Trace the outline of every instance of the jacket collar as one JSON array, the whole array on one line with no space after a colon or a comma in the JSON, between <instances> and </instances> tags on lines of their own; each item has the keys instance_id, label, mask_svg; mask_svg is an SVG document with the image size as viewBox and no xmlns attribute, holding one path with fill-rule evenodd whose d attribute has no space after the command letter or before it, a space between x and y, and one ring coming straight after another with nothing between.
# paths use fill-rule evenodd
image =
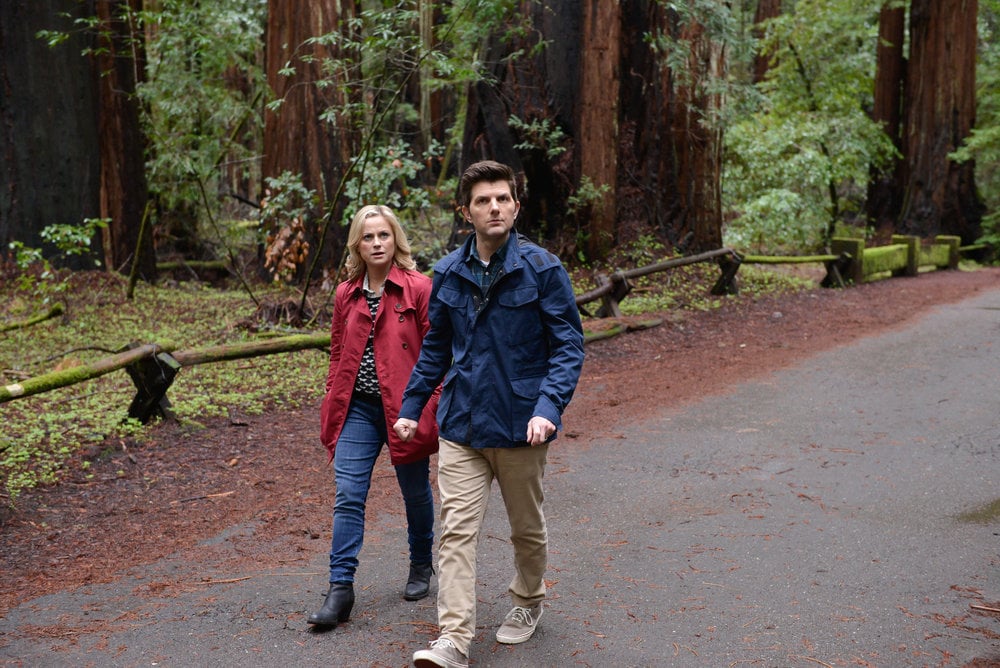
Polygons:
<instances>
[{"instance_id":1,"label":"jacket collar","mask_svg":"<svg viewBox=\"0 0 1000 668\"><path fill-rule=\"evenodd\" d=\"M512 229L508 239L498 252L502 257L505 274L520 267L522 263L520 249L520 241L524 236ZM470 258L474 261L479 262L478 252L475 251L475 234L470 234L463 244L460 256L462 260L459 264L463 274L471 276L468 264Z\"/></svg>"},{"instance_id":2,"label":"jacket collar","mask_svg":"<svg viewBox=\"0 0 1000 668\"><path fill-rule=\"evenodd\" d=\"M391 292L402 288L405 278L405 274L403 270L394 263L390 266L390 270L384 285L384 292L387 291ZM353 296L363 296L363 288L366 276L366 272L364 272L349 283L348 293Z\"/></svg>"}]
</instances>

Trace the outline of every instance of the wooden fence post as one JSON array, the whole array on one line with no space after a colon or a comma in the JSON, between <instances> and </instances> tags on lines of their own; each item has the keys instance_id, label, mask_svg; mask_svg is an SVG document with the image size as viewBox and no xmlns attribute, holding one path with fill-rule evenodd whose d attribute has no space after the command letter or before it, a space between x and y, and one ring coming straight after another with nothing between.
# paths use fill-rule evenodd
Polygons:
<instances>
[{"instance_id":1,"label":"wooden fence post","mask_svg":"<svg viewBox=\"0 0 1000 668\"><path fill-rule=\"evenodd\" d=\"M949 256L948 269L957 269L960 257L960 244L961 240L959 236L949 235L939 235L935 238L936 243L949 245Z\"/></svg>"},{"instance_id":2,"label":"wooden fence post","mask_svg":"<svg viewBox=\"0 0 1000 668\"><path fill-rule=\"evenodd\" d=\"M920 241L919 237L908 235L892 235L891 240L891 244L901 244L907 246L907 263L905 269L895 270L892 272L893 276L915 276L919 274Z\"/></svg>"},{"instance_id":3,"label":"wooden fence post","mask_svg":"<svg viewBox=\"0 0 1000 668\"><path fill-rule=\"evenodd\" d=\"M837 237L831 240L831 253L847 258L846 265L840 268L843 278L857 285L863 284L864 278L864 254L865 244L864 239Z\"/></svg>"}]
</instances>

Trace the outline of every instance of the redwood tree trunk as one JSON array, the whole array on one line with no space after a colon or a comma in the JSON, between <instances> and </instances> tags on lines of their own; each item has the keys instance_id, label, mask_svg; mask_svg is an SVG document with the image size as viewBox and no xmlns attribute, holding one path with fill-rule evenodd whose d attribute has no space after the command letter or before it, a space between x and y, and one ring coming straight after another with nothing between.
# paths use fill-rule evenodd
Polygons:
<instances>
[{"instance_id":1,"label":"redwood tree trunk","mask_svg":"<svg viewBox=\"0 0 1000 668\"><path fill-rule=\"evenodd\" d=\"M5 253L10 242L16 240L32 247L42 247L41 230L51 222L72 223L99 216L99 147L96 112L96 80L90 62L80 54L94 45L90 34L74 30L73 21L90 15L88 8L73 0L1 0L0 5L0 179L5 184L0 190L0 255ZM53 49L35 35L39 30L62 30L69 35L67 42Z\"/></svg>"},{"instance_id":2,"label":"redwood tree trunk","mask_svg":"<svg viewBox=\"0 0 1000 668\"><path fill-rule=\"evenodd\" d=\"M335 123L321 118L328 109L343 107L345 101L338 85L319 87L318 83L330 77L323 70L323 60L340 56L333 45L307 44L307 40L337 31L357 14L355 3L349 0L269 0L266 36L266 79L275 97L283 102L279 108L265 113L262 179L277 177L286 171L299 175L304 186L316 192L319 200L305 227L311 254L316 252L325 214L334 222L328 228L336 237L327 238L321 251L321 263L327 266L334 265L346 240L345 231L338 223L343 212L344 203L331 201L357 148L357 132L350 118L337 114ZM292 74L281 73L288 65L295 69Z\"/></svg>"},{"instance_id":3,"label":"redwood tree trunk","mask_svg":"<svg viewBox=\"0 0 1000 668\"><path fill-rule=\"evenodd\" d=\"M876 55L876 73L872 119L881 125L898 150L902 150L900 133L901 127L902 99L905 76L904 44L905 36L905 7L889 3L880 10L879 21L879 34ZM866 202L867 217L882 237L890 235L900 210L902 186L902 160L893 160L891 165L878 173L873 173L869 186Z\"/></svg>"},{"instance_id":4,"label":"redwood tree trunk","mask_svg":"<svg viewBox=\"0 0 1000 668\"><path fill-rule=\"evenodd\" d=\"M717 97L697 92L707 77L718 75L724 66L723 52L714 44L697 23L684 25L677 14L654 0L631 0L625 3L623 38L625 47L625 96L622 103L618 222L620 239L634 238L651 230L666 240L673 249L685 253L721 247L720 134L702 121L719 103ZM691 47L688 65L689 82L682 86L652 52L645 36L652 31L664 33L672 38L689 40Z\"/></svg>"},{"instance_id":5,"label":"redwood tree trunk","mask_svg":"<svg viewBox=\"0 0 1000 668\"><path fill-rule=\"evenodd\" d=\"M674 221L679 231L691 236L691 243L684 246L692 252L701 252L722 247L722 210L721 197L722 131L709 120L721 107L721 95L707 92L713 88L704 84L709 80L721 80L724 75L725 55L721 45L713 41L701 24L693 22L681 28L682 39L691 44L687 68L693 79L684 85L676 86L673 104L675 109L672 131L674 150L678 157L677 187L683 217Z\"/></svg>"},{"instance_id":6,"label":"redwood tree trunk","mask_svg":"<svg viewBox=\"0 0 1000 668\"><path fill-rule=\"evenodd\" d=\"M139 239L148 197L148 188L145 176L145 139L140 127L139 101L135 93L137 84L141 79L145 64L142 34L130 18L142 10L142 0L97 0L96 11L99 23L97 56L95 62L99 75L98 131L100 138L100 215L111 220L104 236L105 263L108 269L130 273L133 263L138 263L138 276L147 281L156 280L155 258L152 235L149 231Z\"/></svg>"},{"instance_id":7,"label":"redwood tree trunk","mask_svg":"<svg viewBox=\"0 0 1000 668\"><path fill-rule=\"evenodd\" d=\"M589 207L589 224L587 229L588 255L591 259L604 258L615 243L615 188L617 181L618 116L620 95L620 73L621 7L619 3L602 0L586 0L583 4L583 19L579 113L579 151L581 180L587 178L595 187L610 186L607 191Z\"/></svg>"},{"instance_id":8,"label":"redwood tree trunk","mask_svg":"<svg viewBox=\"0 0 1000 668\"><path fill-rule=\"evenodd\" d=\"M522 38L507 40L495 36L488 45L483 60L492 64L488 74L490 81L476 83L470 92L460 171L476 160L490 158L510 165L518 175L522 205L517 224L518 229L534 238L545 238L563 254L573 254L575 241L566 212L566 199L578 188L579 174L575 144L578 117L581 8L578 0L550 0L545 3L522 0L520 13L532 27ZM508 120L514 115L524 123L539 123L547 120L566 135L561 144L562 152L551 157L546 151L554 146L515 148L518 144L531 144L533 139L514 130ZM516 50L537 55L508 58ZM541 39L547 43L538 50Z\"/></svg>"},{"instance_id":9,"label":"redwood tree trunk","mask_svg":"<svg viewBox=\"0 0 1000 668\"><path fill-rule=\"evenodd\" d=\"M975 70L977 39L977 0L912 0L910 12L910 59L905 97L906 115L902 145L905 157L903 173L904 199L897 232L925 237L942 233L958 235L966 245L979 237L983 205L974 187L974 162L957 163L947 158L969 134L975 122Z\"/></svg>"}]
</instances>

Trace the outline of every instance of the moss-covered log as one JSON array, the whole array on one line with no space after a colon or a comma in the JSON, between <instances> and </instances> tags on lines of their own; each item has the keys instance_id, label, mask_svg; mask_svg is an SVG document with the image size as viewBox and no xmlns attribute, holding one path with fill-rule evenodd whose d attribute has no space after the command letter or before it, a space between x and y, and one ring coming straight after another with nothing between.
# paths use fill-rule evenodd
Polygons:
<instances>
[{"instance_id":1,"label":"moss-covered log","mask_svg":"<svg viewBox=\"0 0 1000 668\"><path fill-rule=\"evenodd\" d=\"M16 322L0 325L0 332L10 331L17 329L29 327L44 321L58 316L64 313L65 308L62 303L56 303L46 312L35 315L23 321Z\"/></svg>"},{"instance_id":2,"label":"moss-covered log","mask_svg":"<svg viewBox=\"0 0 1000 668\"><path fill-rule=\"evenodd\" d=\"M190 366L213 362L233 360L308 349L328 350L330 343L330 334L321 335L296 335L267 340L189 349L172 353L172 357L183 366Z\"/></svg>"},{"instance_id":3,"label":"moss-covered log","mask_svg":"<svg viewBox=\"0 0 1000 668\"><path fill-rule=\"evenodd\" d=\"M166 348L153 344L144 344L93 363L62 370L27 379L21 382L0 387L0 403L4 403L20 397L25 397L72 385L95 378L125 367L141 359L163 352Z\"/></svg>"}]
</instances>

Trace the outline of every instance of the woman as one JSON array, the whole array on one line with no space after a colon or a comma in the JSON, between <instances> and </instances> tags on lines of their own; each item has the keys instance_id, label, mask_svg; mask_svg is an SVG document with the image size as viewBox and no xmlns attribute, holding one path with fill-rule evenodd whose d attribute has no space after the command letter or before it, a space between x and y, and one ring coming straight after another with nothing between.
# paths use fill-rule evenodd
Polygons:
<instances>
[{"instance_id":1,"label":"woman","mask_svg":"<svg viewBox=\"0 0 1000 668\"><path fill-rule=\"evenodd\" d=\"M337 286L331 328L331 351L325 398L321 410L321 439L334 463L336 490L330 558L330 586L322 608L308 618L308 624L331 627L348 620L354 601L353 581L364 536L365 507L375 461L386 442L406 508L410 558L409 577L402 595L407 600L418 600L428 595L431 574L434 512L429 476L429 456L439 448L435 414L437 399L420 416L417 438L403 443L390 427L397 419L403 391L417 359L423 337L429 327L427 310L432 280L416 271L408 242L395 214L385 206L366 205L354 216L348 235L347 280Z\"/></svg>"}]
</instances>

